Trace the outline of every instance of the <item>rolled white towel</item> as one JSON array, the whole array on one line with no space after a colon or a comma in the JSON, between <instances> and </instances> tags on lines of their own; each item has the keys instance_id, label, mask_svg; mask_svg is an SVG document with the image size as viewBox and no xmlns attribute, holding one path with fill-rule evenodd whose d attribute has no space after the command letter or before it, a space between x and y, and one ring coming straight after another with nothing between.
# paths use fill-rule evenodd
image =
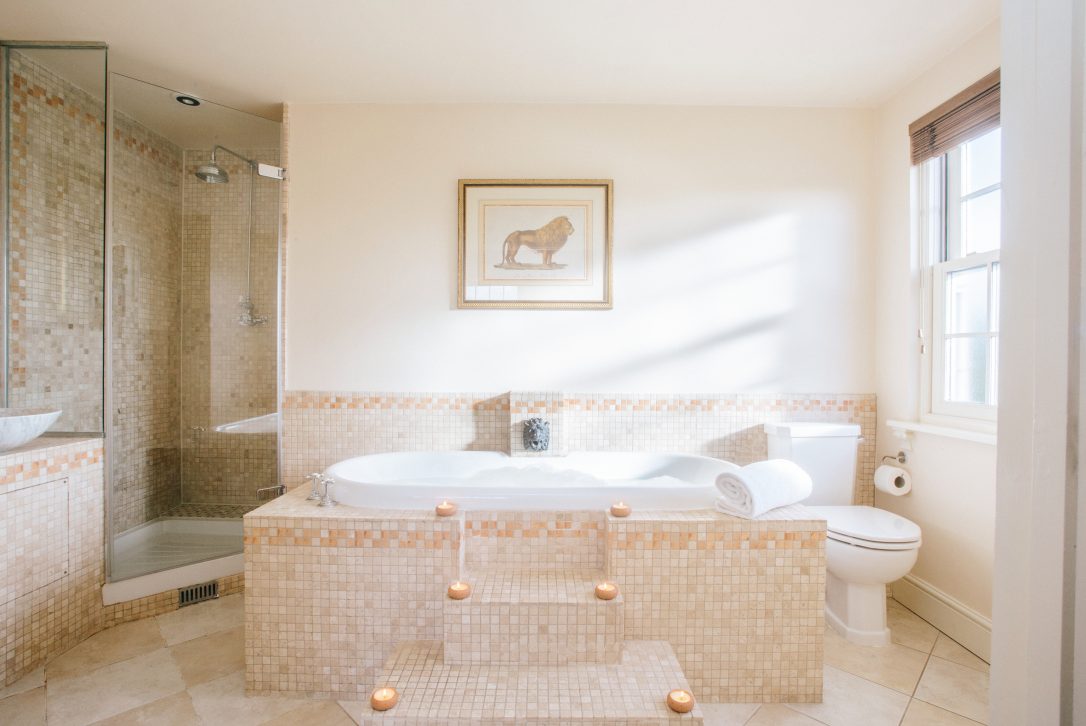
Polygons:
<instances>
[{"instance_id":1,"label":"rolled white towel","mask_svg":"<svg viewBox=\"0 0 1086 726\"><path fill-rule=\"evenodd\" d=\"M716 478L716 485L722 495L716 502L716 508L724 513L748 519L757 517L772 509L800 502L810 496L813 482L807 472L790 460L776 459L755 463L736 470L723 473Z\"/></svg>"}]
</instances>

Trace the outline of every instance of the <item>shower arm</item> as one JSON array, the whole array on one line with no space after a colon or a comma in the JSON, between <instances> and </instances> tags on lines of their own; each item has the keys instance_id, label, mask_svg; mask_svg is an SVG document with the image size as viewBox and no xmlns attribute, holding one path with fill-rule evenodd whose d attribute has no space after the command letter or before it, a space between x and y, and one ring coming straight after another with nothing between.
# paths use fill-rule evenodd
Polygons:
<instances>
[{"instance_id":1,"label":"shower arm","mask_svg":"<svg viewBox=\"0 0 1086 726\"><path fill-rule=\"evenodd\" d=\"M256 167L257 162L244 156L237 152L227 147L217 144L212 148L211 155L211 160L214 164L216 160L216 152L220 150L224 151L240 159L249 165L251 170Z\"/></svg>"},{"instance_id":2,"label":"shower arm","mask_svg":"<svg viewBox=\"0 0 1086 726\"><path fill-rule=\"evenodd\" d=\"M220 150L224 151L240 159L248 165L251 171L263 177L270 178L282 181L286 176L284 168L250 159L235 151L227 147L217 144L212 148L211 157L212 164L216 162L216 152Z\"/></svg>"}]
</instances>

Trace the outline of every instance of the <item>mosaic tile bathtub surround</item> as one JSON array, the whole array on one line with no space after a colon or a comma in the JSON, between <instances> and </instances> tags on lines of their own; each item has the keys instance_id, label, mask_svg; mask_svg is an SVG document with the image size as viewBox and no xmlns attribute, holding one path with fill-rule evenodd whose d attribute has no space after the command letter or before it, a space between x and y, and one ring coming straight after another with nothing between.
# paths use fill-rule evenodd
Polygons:
<instances>
[{"instance_id":1,"label":"mosaic tile bathtub surround","mask_svg":"<svg viewBox=\"0 0 1086 726\"><path fill-rule=\"evenodd\" d=\"M704 701L818 701L821 697L825 546L825 526L797 504L762 520L740 520L710 511L682 513L642 512L621 520L602 513L555 513L469 512L442 519L427 511L381 511L342 506L328 511L304 500L305 492L297 489L245 516L247 689L252 693L283 692L362 700L395 663L394 653L415 643L435 642L444 647L441 672L454 680L496 658L512 668L567 668L614 663L619 654L647 642L663 642L679 663L696 696ZM601 576L616 582L621 596L603 604L591 592ZM467 600L449 601L445 590L455 578L473 583L476 589Z\"/></svg>"},{"instance_id":2,"label":"mosaic tile bathtub surround","mask_svg":"<svg viewBox=\"0 0 1086 726\"><path fill-rule=\"evenodd\" d=\"M0 644L0 687L9 685L50 658L61 653L101 629L103 622L100 589L104 579L103 558L103 452L101 439L42 438L13 452L0 454L0 530L9 534L0 544Z\"/></svg>"},{"instance_id":3,"label":"mosaic tile bathtub surround","mask_svg":"<svg viewBox=\"0 0 1086 726\"><path fill-rule=\"evenodd\" d=\"M854 504L873 504L875 457L876 399L873 394L711 394L701 395L587 394L532 392L492 393L380 393L286 391L283 406L283 482L292 488L302 484L305 475L352 456L393 451L432 450L494 450L523 454L521 420L538 414L552 421L552 444L559 451L641 451L694 453L729 460L742 465L768 458L767 439L762 427L765 422L791 420L859 423L863 438L859 448Z\"/></svg>"}]
</instances>

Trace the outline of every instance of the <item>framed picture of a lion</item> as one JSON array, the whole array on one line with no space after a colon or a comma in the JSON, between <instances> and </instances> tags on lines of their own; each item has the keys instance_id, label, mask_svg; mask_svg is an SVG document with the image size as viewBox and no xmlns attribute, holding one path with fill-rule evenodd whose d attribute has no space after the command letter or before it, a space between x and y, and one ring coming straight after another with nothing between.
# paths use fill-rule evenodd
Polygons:
<instances>
[{"instance_id":1,"label":"framed picture of a lion","mask_svg":"<svg viewBox=\"0 0 1086 726\"><path fill-rule=\"evenodd\" d=\"M612 306L612 180L519 180L463 179L459 181L458 307L465 308L608 309Z\"/></svg>"}]
</instances>

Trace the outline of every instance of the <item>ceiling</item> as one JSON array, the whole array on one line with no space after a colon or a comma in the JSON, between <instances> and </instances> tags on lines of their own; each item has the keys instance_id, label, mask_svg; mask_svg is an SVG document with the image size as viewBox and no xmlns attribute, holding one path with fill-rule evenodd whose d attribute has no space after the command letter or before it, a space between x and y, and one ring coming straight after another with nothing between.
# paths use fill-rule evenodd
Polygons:
<instances>
[{"instance_id":1,"label":"ceiling","mask_svg":"<svg viewBox=\"0 0 1086 726\"><path fill-rule=\"evenodd\" d=\"M142 0L0 0L0 38L24 40L78 39L108 42L112 70L274 118L281 102L480 103L598 103L767 106L874 106L998 17L999 0L744 0L302 0L189 0L165 3Z\"/></svg>"}]
</instances>

